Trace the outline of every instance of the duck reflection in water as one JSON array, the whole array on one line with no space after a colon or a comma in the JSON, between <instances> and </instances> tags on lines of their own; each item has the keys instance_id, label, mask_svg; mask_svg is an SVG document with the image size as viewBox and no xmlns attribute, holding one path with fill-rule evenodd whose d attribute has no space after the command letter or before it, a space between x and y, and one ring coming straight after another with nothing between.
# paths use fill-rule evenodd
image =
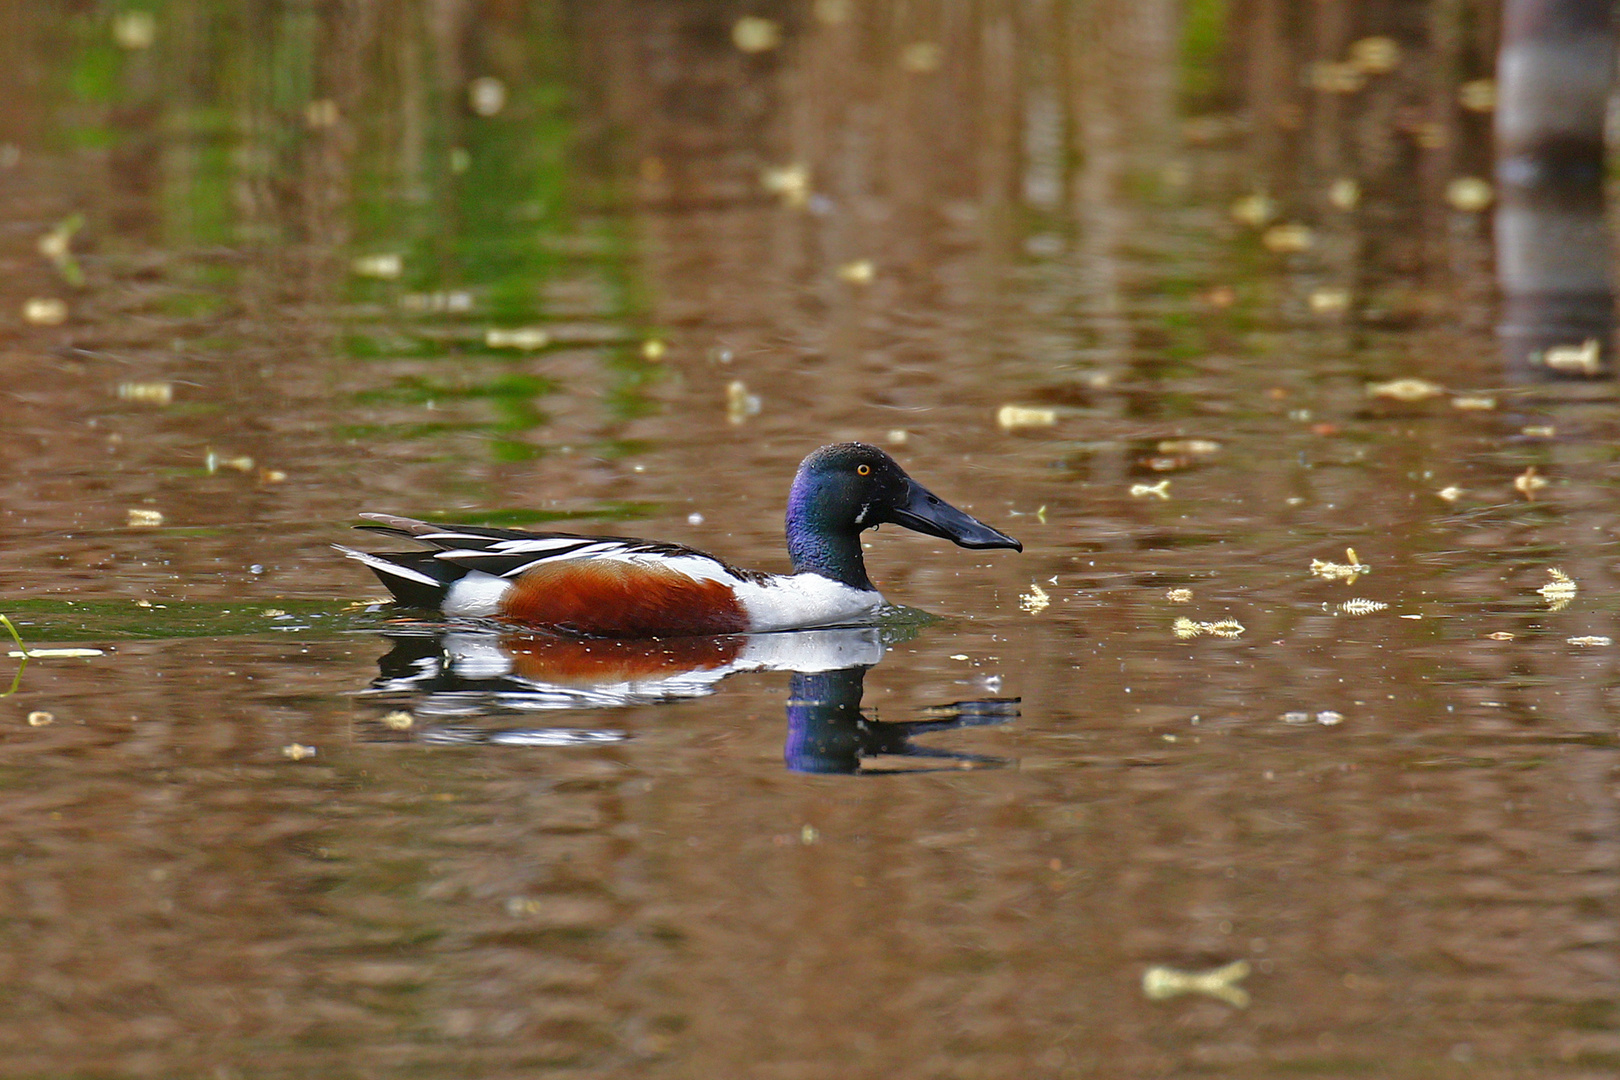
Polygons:
<instances>
[{"instance_id":1,"label":"duck reflection in water","mask_svg":"<svg viewBox=\"0 0 1620 1080\"><path fill-rule=\"evenodd\" d=\"M865 672L882 659L886 646L909 635L909 629L868 627L718 637L641 640L585 639L529 633L428 630L388 635L393 648L379 660L380 673L365 695L385 708L366 735L378 740L415 740L433 744L575 745L618 741L627 737L622 731L563 728L491 729L468 721L492 711L599 709L676 702L713 694L722 680L739 672L790 671L785 758L789 770L808 773L885 773L998 766L1004 759L916 745L911 739L921 733L1004 723L1018 715L1017 700L1000 698L954 703L929 709L930 719L888 723L867 718L860 710Z\"/></svg>"}]
</instances>

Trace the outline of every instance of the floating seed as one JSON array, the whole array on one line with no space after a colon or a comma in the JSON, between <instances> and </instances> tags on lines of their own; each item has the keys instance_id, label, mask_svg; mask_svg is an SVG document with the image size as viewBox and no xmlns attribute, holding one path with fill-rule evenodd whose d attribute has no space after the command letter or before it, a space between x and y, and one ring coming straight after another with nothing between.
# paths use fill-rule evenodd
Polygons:
<instances>
[{"instance_id":1,"label":"floating seed","mask_svg":"<svg viewBox=\"0 0 1620 1080\"><path fill-rule=\"evenodd\" d=\"M734 380L727 385L727 421L734 425L741 425L747 418L759 413L762 406L760 397L749 392L745 384L739 380Z\"/></svg>"},{"instance_id":2,"label":"floating seed","mask_svg":"<svg viewBox=\"0 0 1620 1080\"><path fill-rule=\"evenodd\" d=\"M1448 185L1445 198L1455 209L1466 212L1479 212L1488 207L1494 199L1494 190L1489 182L1477 177L1460 177L1452 180Z\"/></svg>"},{"instance_id":3,"label":"floating seed","mask_svg":"<svg viewBox=\"0 0 1620 1080\"><path fill-rule=\"evenodd\" d=\"M1414 402L1445 394L1444 388L1434 383L1418 378L1402 378L1380 383L1370 383L1366 385L1366 392L1369 396L1385 397L1404 402Z\"/></svg>"},{"instance_id":4,"label":"floating seed","mask_svg":"<svg viewBox=\"0 0 1620 1080\"><path fill-rule=\"evenodd\" d=\"M1505 642L1509 641L1513 641L1516 637L1515 633L1504 631L1499 631L1485 635L1488 639Z\"/></svg>"},{"instance_id":5,"label":"floating seed","mask_svg":"<svg viewBox=\"0 0 1620 1080\"><path fill-rule=\"evenodd\" d=\"M504 108L507 101L507 88L501 80L492 76L484 76L472 80L468 87L468 98L470 107L477 115L488 117L499 114Z\"/></svg>"},{"instance_id":6,"label":"floating seed","mask_svg":"<svg viewBox=\"0 0 1620 1080\"><path fill-rule=\"evenodd\" d=\"M1351 294L1347 289L1333 287L1324 287L1312 291L1308 299L1309 305L1313 313L1322 315L1341 314L1350 308Z\"/></svg>"},{"instance_id":7,"label":"floating seed","mask_svg":"<svg viewBox=\"0 0 1620 1080\"><path fill-rule=\"evenodd\" d=\"M1242 224L1255 228L1263 226L1275 216L1276 210L1275 203L1263 193L1255 193L1236 200L1231 207L1230 211L1232 218Z\"/></svg>"},{"instance_id":8,"label":"floating seed","mask_svg":"<svg viewBox=\"0 0 1620 1080\"><path fill-rule=\"evenodd\" d=\"M1339 604L1338 610L1346 615L1359 616L1374 613L1387 609L1389 604L1369 599L1361 598L1355 598Z\"/></svg>"},{"instance_id":9,"label":"floating seed","mask_svg":"<svg viewBox=\"0 0 1620 1080\"><path fill-rule=\"evenodd\" d=\"M127 524L132 527L154 527L162 525L164 521L164 516L160 511L147 509L132 508L127 511Z\"/></svg>"},{"instance_id":10,"label":"floating seed","mask_svg":"<svg viewBox=\"0 0 1620 1080\"><path fill-rule=\"evenodd\" d=\"M315 747L301 744L294 743L283 747L281 751L284 757L296 762L316 755L317 751Z\"/></svg>"},{"instance_id":11,"label":"floating seed","mask_svg":"<svg viewBox=\"0 0 1620 1080\"><path fill-rule=\"evenodd\" d=\"M1050 606L1050 597L1038 584L1032 583L1029 591L1019 597L1019 605L1022 610L1031 614L1036 614Z\"/></svg>"},{"instance_id":12,"label":"floating seed","mask_svg":"<svg viewBox=\"0 0 1620 1080\"><path fill-rule=\"evenodd\" d=\"M1557 433L1556 427L1549 425L1534 425L1521 428L1521 435L1530 438L1554 438Z\"/></svg>"},{"instance_id":13,"label":"floating seed","mask_svg":"<svg viewBox=\"0 0 1620 1080\"><path fill-rule=\"evenodd\" d=\"M130 51L139 51L151 47L155 41L157 25L155 17L148 11L136 9L121 12L113 19L112 29L114 41L118 47Z\"/></svg>"},{"instance_id":14,"label":"floating seed","mask_svg":"<svg viewBox=\"0 0 1620 1080\"><path fill-rule=\"evenodd\" d=\"M61 299L49 297L37 297L26 300L22 307L22 316L26 322L35 325L55 326L64 323L68 316L68 305Z\"/></svg>"},{"instance_id":15,"label":"floating seed","mask_svg":"<svg viewBox=\"0 0 1620 1080\"><path fill-rule=\"evenodd\" d=\"M1533 500L1536 491L1547 486L1549 481L1538 475L1535 466L1528 466L1525 472L1514 478L1513 487L1528 499Z\"/></svg>"},{"instance_id":16,"label":"floating seed","mask_svg":"<svg viewBox=\"0 0 1620 1080\"><path fill-rule=\"evenodd\" d=\"M1311 248L1314 242L1314 234L1308 226L1296 222L1271 226L1262 234L1261 241L1268 250L1278 253L1296 253L1305 251Z\"/></svg>"},{"instance_id":17,"label":"floating seed","mask_svg":"<svg viewBox=\"0 0 1620 1080\"><path fill-rule=\"evenodd\" d=\"M644 359L650 362L660 362L666 354L668 348L662 340L652 337L644 342L641 349L641 353Z\"/></svg>"},{"instance_id":18,"label":"floating seed","mask_svg":"<svg viewBox=\"0 0 1620 1080\"><path fill-rule=\"evenodd\" d=\"M1495 81L1487 78L1474 80L1463 84L1458 91L1458 99L1462 107L1470 111L1484 113L1494 111L1497 100L1497 93Z\"/></svg>"},{"instance_id":19,"label":"floating seed","mask_svg":"<svg viewBox=\"0 0 1620 1080\"><path fill-rule=\"evenodd\" d=\"M1161 440L1156 447L1161 454L1187 454L1197 456L1206 456L1216 453L1221 447L1220 443L1212 440L1200 439L1182 439L1178 440Z\"/></svg>"},{"instance_id":20,"label":"floating seed","mask_svg":"<svg viewBox=\"0 0 1620 1080\"><path fill-rule=\"evenodd\" d=\"M1453 397L1451 404L1455 409L1467 411L1487 411L1496 409L1497 403L1495 397L1485 396L1464 396Z\"/></svg>"},{"instance_id":21,"label":"floating seed","mask_svg":"<svg viewBox=\"0 0 1620 1080\"><path fill-rule=\"evenodd\" d=\"M1344 717L1340 713L1330 710L1325 710L1317 713L1316 718L1317 723L1324 726L1335 726L1343 722Z\"/></svg>"},{"instance_id":22,"label":"floating seed","mask_svg":"<svg viewBox=\"0 0 1620 1080\"><path fill-rule=\"evenodd\" d=\"M1173 632L1177 638L1185 640L1206 634L1223 638L1237 638L1247 629L1236 620L1226 619L1213 622L1195 621L1186 617L1178 617L1172 625Z\"/></svg>"},{"instance_id":23,"label":"floating seed","mask_svg":"<svg viewBox=\"0 0 1620 1080\"><path fill-rule=\"evenodd\" d=\"M32 727L40 727L49 725L54 721L55 717L50 711L38 710L29 713L27 717L27 723Z\"/></svg>"},{"instance_id":24,"label":"floating seed","mask_svg":"<svg viewBox=\"0 0 1620 1080\"><path fill-rule=\"evenodd\" d=\"M1399 44L1391 38L1383 36L1372 36L1355 41L1350 48L1350 62L1356 69L1367 74L1384 74L1393 70L1400 63L1401 51Z\"/></svg>"},{"instance_id":25,"label":"floating seed","mask_svg":"<svg viewBox=\"0 0 1620 1080\"><path fill-rule=\"evenodd\" d=\"M550 343L551 339L550 333L543 329L531 327L511 329L491 328L485 332L485 345L489 348L510 348L526 351L533 351L544 347Z\"/></svg>"},{"instance_id":26,"label":"floating seed","mask_svg":"<svg viewBox=\"0 0 1620 1080\"><path fill-rule=\"evenodd\" d=\"M1567 644L1584 647L1595 647L1612 645L1612 639L1607 636L1595 635L1571 637L1567 639Z\"/></svg>"},{"instance_id":27,"label":"floating seed","mask_svg":"<svg viewBox=\"0 0 1620 1080\"><path fill-rule=\"evenodd\" d=\"M1549 348L1541 356L1542 363L1549 369L1569 374L1590 375L1600 374L1603 369L1600 353L1600 346L1597 338L1589 338L1579 345L1560 345Z\"/></svg>"},{"instance_id":28,"label":"floating seed","mask_svg":"<svg viewBox=\"0 0 1620 1080\"><path fill-rule=\"evenodd\" d=\"M1454 485L1439 490L1436 495L1443 500L1449 503L1453 503L1459 499L1464 493L1463 489Z\"/></svg>"},{"instance_id":29,"label":"floating seed","mask_svg":"<svg viewBox=\"0 0 1620 1080\"><path fill-rule=\"evenodd\" d=\"M1193 597L1193 591L1189 588L1170 588L1165 595L1165 599L1172 603L1187 603L1191 601Z\"/></svg>"},{"instance_id":30,"label":"floating seed","mask_svg":"<svg viewBox=\"0 0 1620 1080\"><path fill-rule=\"evenodd\" d=\"M340 116L337 103L328 97L309 101L305 107L304 116L306 126L315 130L328 129L336 126Z\"/></svg>"},{"instance_id":31,"label":"floating seed","mask_svg":"<svg viewBox=\"0 0 1620 1080\"><path fill-rule=\"evenodd\" d=\"M869 284L875 277L875 265L868 259L860 259L841 265L836 272L839 279L847 283L861 285Z\"/></svg>"},{"instance_id":32,"label":"floating seed","mask_svg":"<svg viewBox=\"0 0 1620 1080\"><path fill-rule=\"evenodd\" d=\"M1240 960L1222 967L1201 973L1191 973L1164 966L1149 967L1144 973L1142 983L1143 992L1151 1000L1162 1000L1188 993L1195 993L1213 997L1239 1008L1245 1008L1250 1002L1250 995L1236 984L1250 973L1251 968L1247 961Z\"/></svg>"},{"instance_id":33,"label":"floating seed","mask_svg":"<svg viewBox=\"0 0 1620 1080\"><path fill-rule=\"evenodd\" d=\"M997 413L997 423L1006 432L1025 428L1048 427L1055 424L1057 417L1055 410L1045 408L1021 406L1008 404L1001 407Z\"/></svg>"},{"instance_id":34,"label":"floating seed","mask_svg":"<svg viewBox=\"0 0 1620 1080\"><path fill-rule=\"evenodd\" d=\"M1331 205L1340 210L1347 211L1353 209L1358 205L1361 193L1358 182L1349 178L1338 178L1331 183L1328 190L1328 199Z\"/></svg>"},{"instance_id":35,"label":"floating seed","mask_svg":"<svg viewBox=\"0 0 1620 1080\"><path fill-rule=\"evenodd\" d=\"M394 710L382 716L382 723L392 730L401 731L410 729L414 724L414 717L408 712L401 710Z\"/></svg>"},{"instance_id":36,"label":"floating seed","mask_svg":"<svg viewBox=\"0 0 1620 1080\"><path fill-rule=\"evenodd\" d=\"M167 382L125 382L117 385L116 394L120 399L149 404L166 406L173 402L173 385Z\"/></svg>"},{"instance_id":37,"label":"floating seed","mask_svg":"<svg viewBox=\"0 0 1620 1080\"><path fill-rule=\"evenodd\" d=\"M1346 547L1346 562L1342 564L1325 560L1313 559L1310 565L1310 573L1326 580L1343 580L1352 584L1359 575L1370 572L1372 568L1370 564L1361 563L1353 548Z\"/></svg>"},{"instance_id":38,"label":"floating seed","mask_svg":"<svg viewBox=\"0 0 1620 1080\"><path fill-rule=\"evenodd\" d=\"M737 20L732 29L732 39L736 47L743 52L752 54L765 52L777 48L781 42L781 33L779 25L770 19L754 16L746 16Z\"/></svg>"},{"instance_id":39,"label":"floating seed","mask_svg":"<svg viewBox=\"0 0 1620 1080\"><path fill-rule=\"evenodd\" d=\"M1548 574L1552 580L1537 590L1547 603L1552 611L1562 610L1574 599L1578 591L1577 583L1559 568L1548 568Z\"/></svg>"},{"instance_id":40,"label":"floating seed","mask_svg":"<svg viewBox=\"0 0 1620 1080\"><path fill-rule=\"evenodd\" d=\"M810 175L808 167L799 162L785 166L765 168L761 174L761 184L765 191L780 197L785 205L795 207L801 207L807 204L810 192Z\"/></svg>"},{"instance_id":41,"label":"floating seed","mask_svg":"<svg viewBox=\"0 0 1620 1080\"><path fill-rule=\"evenodd\" d=\"M399 279L403 272L403 256L397 253L377 253L356 257L350 265L355 275L385 280Z\"/></svg>"},{"instance_id":42,"label":"floating seed","mask_svg":"<svg viewBox=\"0 0 1620 1080\"><path fill-rule=\"evenodd\" d=\"M909 44L902 49L899 57L901 68L915 74L924 74L938 70L942 62L943 52L938 43L923 41Z\"/></svg>"}]
</instances>

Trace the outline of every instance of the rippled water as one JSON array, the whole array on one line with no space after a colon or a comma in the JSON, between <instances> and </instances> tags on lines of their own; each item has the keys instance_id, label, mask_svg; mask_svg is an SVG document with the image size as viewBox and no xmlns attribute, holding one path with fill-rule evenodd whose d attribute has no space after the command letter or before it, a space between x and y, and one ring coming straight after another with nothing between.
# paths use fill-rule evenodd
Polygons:
<instances>
[{"instance_id":1,"label":"rippled water","mask_svg":"<svg viewBox=\"0 0 1620 1080\"><path fill-rule=\"evenodd\" d=\"M1219 87L1245 77L1198 4L1044 5L768 5L762 29L725 4L226 6L10 8L0 79L0 314L0 607L32 647L101 649L100 656L33 658L0 708L1 1071L14 1076L571 1076L952 1077L1172 1075L1601 1076L1620 1062L1617 909L1615 416L1610 383L1526 384L1505 374L1492 326L1489 223L1445 201L1446 181L1487 156L1479 117L1459 112L1442 163L1410 116L1437 46L1401 22L1404 65L1265 134ZM1024 541L1025 552L968 552L901 529L868 534L871 574L902 612L869 630L629 645L459 633L394 617L364 570L329 550L363 509L655 537L779 571L785 486L808 449L844 438L881 443L929 488ZM1233 219L1261 191L1290 235ZM1487 27L1446 47L1488 64ZM1355 178L1350 208L1323 194Z\"/></svg>"}]
</instances>

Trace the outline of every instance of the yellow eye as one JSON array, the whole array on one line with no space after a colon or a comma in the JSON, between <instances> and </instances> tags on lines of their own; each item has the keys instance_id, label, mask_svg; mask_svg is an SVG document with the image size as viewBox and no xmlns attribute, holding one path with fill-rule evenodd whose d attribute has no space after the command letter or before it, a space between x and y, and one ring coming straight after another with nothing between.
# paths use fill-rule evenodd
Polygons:
<instances>
[{"instance_id":1,"label":"yellow eye","mask_svg":"<svg viewBox=\"0 0 1620 1080\"><path fill-rule=\"evenodd\" d=\"M866 476L870 474L871 470L869 465L864 464L860 464L857 469L858 474L862 476Z\"/></svg>"}]
</instances>

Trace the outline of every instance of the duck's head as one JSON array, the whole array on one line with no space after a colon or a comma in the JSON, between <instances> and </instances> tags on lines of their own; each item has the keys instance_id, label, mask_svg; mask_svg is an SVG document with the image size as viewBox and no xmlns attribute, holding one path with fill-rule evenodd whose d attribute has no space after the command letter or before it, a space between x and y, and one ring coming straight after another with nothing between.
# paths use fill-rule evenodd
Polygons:
<instances>
[{"instance_id":1,"label":"duck's head","mask_svg":"<svg viewBox=\"0 0 1620 1080\"><path fill-rule=\"evenodd\" d=\"M787 517L787 541L796 571L814 571L861 588L871 588L860 556L859 533L889 522L950 541L967 549L1006 548L1022 551L1022 543L950 505L916 482L883 450L861 442L824 446L807 456L800 465L790 493Z\"/></svg>"}]
</instances>

